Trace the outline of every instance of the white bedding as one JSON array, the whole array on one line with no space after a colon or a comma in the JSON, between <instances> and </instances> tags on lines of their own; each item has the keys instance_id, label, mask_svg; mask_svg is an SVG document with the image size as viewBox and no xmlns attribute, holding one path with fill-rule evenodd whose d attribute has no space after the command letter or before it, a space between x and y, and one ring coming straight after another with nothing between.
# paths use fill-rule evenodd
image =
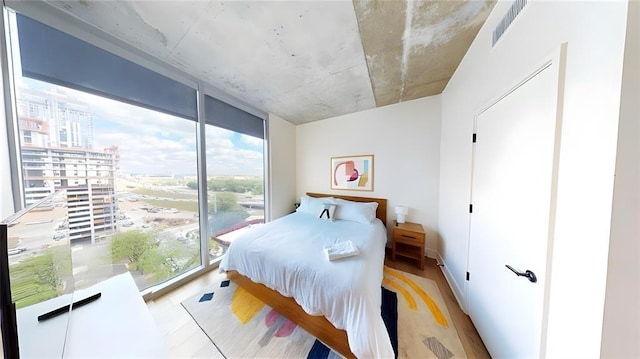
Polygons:
<instances>
[{"instance_id":1,"label":"white bedding","mask_svg":"<svg viewBox=\"0 0 640 359\"><path fill-rule=\"evenodd\" d=\"M306 312L312 315L323 315L337 328L346 330L351 351L359 358L393 358L394 354L389 337L381 316L381 286L383 273L384 250L386 242L386 229L378 218L371 224L363 224L349 221L339 220L333 222L320 220L316 216L304 213L294 213L263 225L248 229L233 242L219 266L223 270L235 270L256 282L264 284L285 296L294 298ZM329 262L323 251L323 246L332 244L337 240L350 240L357 246L359 255Z\"/></svg>"}]
</instances>

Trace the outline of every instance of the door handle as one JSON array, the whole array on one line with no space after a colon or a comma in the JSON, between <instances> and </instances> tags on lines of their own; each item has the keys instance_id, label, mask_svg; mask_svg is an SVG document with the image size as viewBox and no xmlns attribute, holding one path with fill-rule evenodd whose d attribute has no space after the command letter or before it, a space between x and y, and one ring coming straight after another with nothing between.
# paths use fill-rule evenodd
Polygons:
<instances>
[{"instance_id":1,"label":"door handle","mask_svg":"<svg viewBox=\"0 0 640 359\"><path fill-rule=\"evenodd\" d=\"M515 269L509 265L506 265L507 268L513 272L518 276L522 276L528 278L529 282L535 283L537 282L537 278L534 272L527 270L524 272L519 271Z\"/></svg>"}]
</instances>

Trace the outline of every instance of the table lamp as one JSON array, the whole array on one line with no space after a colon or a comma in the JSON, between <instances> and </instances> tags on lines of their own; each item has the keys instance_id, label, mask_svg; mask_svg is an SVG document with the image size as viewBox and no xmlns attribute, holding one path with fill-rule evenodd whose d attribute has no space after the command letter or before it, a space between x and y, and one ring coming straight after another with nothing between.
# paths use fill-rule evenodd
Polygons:
<instances>
[{"instance_id":1,"label":"table lamp","mask_svg":"<svg viewBox=\"0 0 640 359\"><path fill-rule=\"evenodd\" d=\"M396 224L397 223L405 223L405 217L408 213L408 208L404 206L396 206L395 208L395 212L397 216Z\"/></svg>"}]
</instances>

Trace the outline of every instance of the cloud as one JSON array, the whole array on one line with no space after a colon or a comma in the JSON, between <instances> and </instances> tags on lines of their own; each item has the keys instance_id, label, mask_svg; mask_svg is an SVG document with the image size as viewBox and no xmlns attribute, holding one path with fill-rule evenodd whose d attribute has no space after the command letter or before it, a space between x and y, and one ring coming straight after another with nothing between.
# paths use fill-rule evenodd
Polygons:
<instances>
[{"instance_id":1,"label":"cloud","mask_svg":"<svg viewBox=\"0 0 640 359\"><path fill-rule=\"evenodd\" d=\"M264 141L263 139L243 134L240 138L242 143L243 143L251 147L258 148L262 149L264 145Z\"/></svg>"},{"instance_id":2,"label":"cloud","mask_svg":"<svg viewBox=\"0 0 640 359\"><path fill-rule=\"evenodd\" d=\"M132 133L111 132L113 133L103 133L95 135L96 140L96 144L100 143L104 147L114 144L119 147L120 155L120 168L123 173L132 174L167 175L175 174L188 175L195 175L197 172L197 154L194 146L188 146L180 141L161 139L151 135L143 135Z\"/></svg>"},{"instance_id":3,"label":"cloud","mask_svg":"<svg viewBox=\"0 0 640 359\"><path fill-rule=\"evenodd\" d=\"M119 147L121 172L125 174L176 175L197 175L197 122L70 89L58 87L56 91L58 97L79 105L86 105L86 109L92 114L94 149L98 150L115 145ZM245 175L262 176L264 167L262 150L263 140L215 127L207 124L205 128L207 175ZM50 92L56 86L30 79L25 79L24 84L36 90L45 89Z\"/></svg>"},{"instance_id":4,"label":"cloud","mask_svg":"<svg viewBox=\"0 0 640 359\"><path fill-rule=\"evenodd\" d=\"M258 142L250 140L254 137L244 135L240 135L228 130L207 125L206 138L207 176L228 175L238 175L263 176L264 172L264 168L262 148L262 139L257 139L260 143L258 147L259 151L246 148L248 143L254 148Z\"/></svg>"}]
</instances>

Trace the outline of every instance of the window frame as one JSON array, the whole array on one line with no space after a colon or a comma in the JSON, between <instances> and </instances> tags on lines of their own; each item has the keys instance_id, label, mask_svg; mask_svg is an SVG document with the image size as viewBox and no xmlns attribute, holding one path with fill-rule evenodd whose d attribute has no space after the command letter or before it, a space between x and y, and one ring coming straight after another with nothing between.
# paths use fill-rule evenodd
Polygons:
<instances>
[{"instance_id":1,"label":"window frame","mask_svg":"<svg viewBox=\"0 0 640 359\"><path fill-rule=\"evenodd\" d=\"M191 75L144 52L139 49L96 28L44 2L6 0L2 7L0 45L4 51L0 51L0 65L3 71L2 82L4 108L6 121L5 125L7 130L9 162L14 211L24 208L24 199L20 138L17 115L15 87L13 78L12 51L9 38L8 19L10 12L19 13L134 63L183 84L196 90L197 121L196 132L199 225L200 237L201 265L171 279L141 291L143 298L149 300L160 296L209 271L217 268L221 259L209 261L209 250L207 214L208 209L207 188L205 114L204 95L216 98L263 120L264 131L263 152L263 178L265 209L264 220L270 220L268 175L269 171L268 154L268 114L253 107L241 100Z\"/></svg>"}]
</instances>

